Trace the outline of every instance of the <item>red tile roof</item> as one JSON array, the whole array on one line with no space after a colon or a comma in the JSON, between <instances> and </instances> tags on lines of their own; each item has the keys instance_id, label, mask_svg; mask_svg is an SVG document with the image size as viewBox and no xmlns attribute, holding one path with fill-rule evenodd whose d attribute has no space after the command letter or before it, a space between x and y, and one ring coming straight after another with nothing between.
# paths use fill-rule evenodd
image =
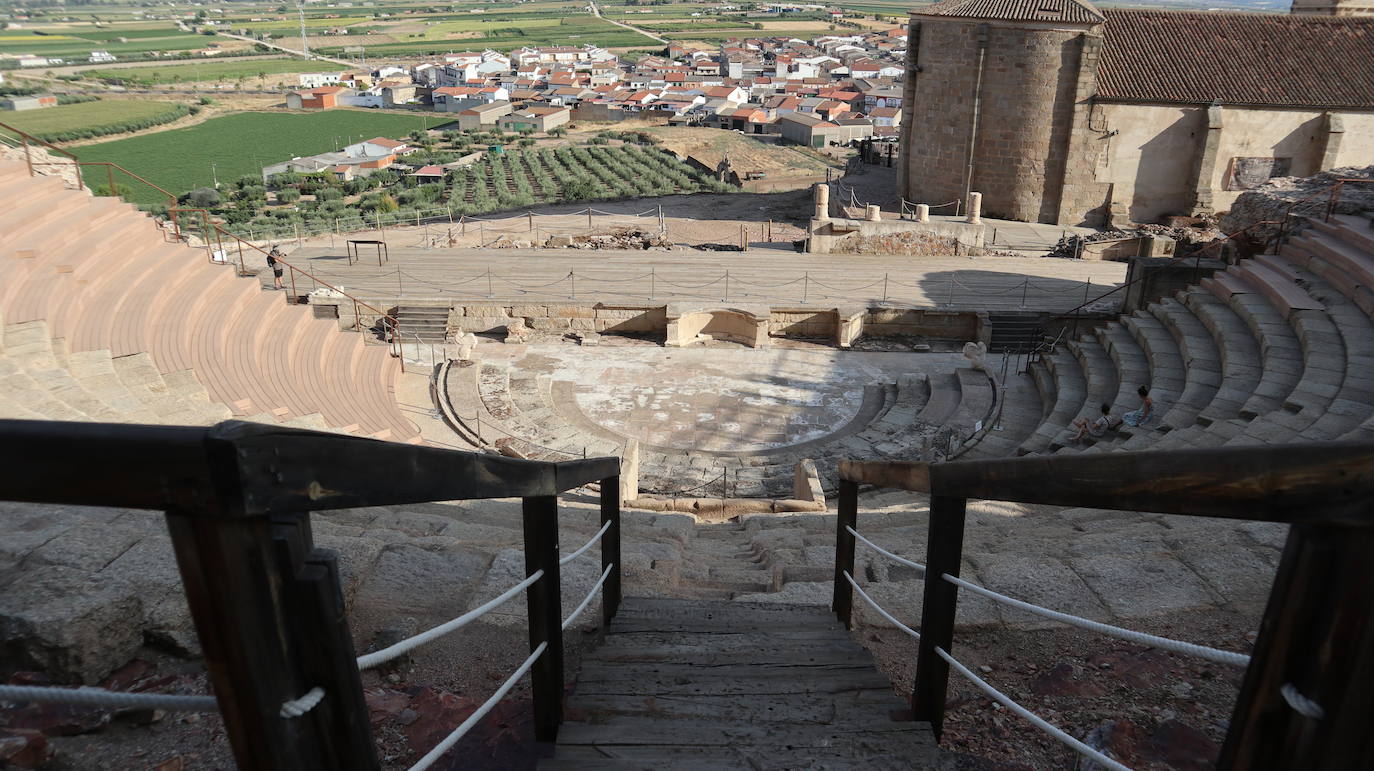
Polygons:
<instances>
[{"instance_id":1,"label":"red tile roof","mask_svg":"<svg viewBox=\"0 0 1374 771\"><path fill-rule=\"evenodd\" d=\"M1213 103L1263 106L1374 109L1374 22L1367 19L1265 14L1185 12L1113 9L1105 11L1104 48L1098 75L1098 98L1115 101L1202 104Z\"/></svg>"},{"instance_id":2,"label":"red tile roof","mask_svg":"<svg viewBox=\"0 0 1374 771\"><path fill-rule=\"evenodd\" d=\"M932 16L946 16L984 19L1061 22L1077 24L1099 24L1103 18L1102 13L1086 0L943 0L930 6L920 7L913 11L913 15Z\"/></svg>"}]
</instances>

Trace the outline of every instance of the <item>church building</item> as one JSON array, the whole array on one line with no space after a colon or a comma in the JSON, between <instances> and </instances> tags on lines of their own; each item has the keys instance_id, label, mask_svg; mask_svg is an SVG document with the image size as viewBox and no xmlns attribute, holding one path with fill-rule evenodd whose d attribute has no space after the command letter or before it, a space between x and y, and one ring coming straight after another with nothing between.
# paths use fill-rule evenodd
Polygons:
<instances>
[{"instance_id":1,"label":"church building","mask_svg":"<svg viewBox=\"0 0 1374 771\"><path fill-rule=\"evenodd\" d=\"M1239 194L1277 176L1305 176L1336 167L1374 164L1374 6L1367 0L1295 0L1292 15L1099 9L1086 0L944 0L911 13L898 186L905 201L940 206L981 191L985 216L1066 225L1117 225L1226 210Z\"/></svg>"}]
</instances>

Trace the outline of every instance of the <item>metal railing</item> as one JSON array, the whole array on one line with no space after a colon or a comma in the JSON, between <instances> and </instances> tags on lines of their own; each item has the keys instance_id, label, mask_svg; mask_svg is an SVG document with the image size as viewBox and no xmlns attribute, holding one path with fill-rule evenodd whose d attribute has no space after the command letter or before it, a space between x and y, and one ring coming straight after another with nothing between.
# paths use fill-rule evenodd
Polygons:
<instances>
[{"instance_id":1,"label":"metal railing","mask_svg":"<svg viewBox=\"0 0 1374 771\"><path fill-rule=\"evenodd\" d=\"M929 721L938 740L942 732L951 667L1001 704L1095 761L1115 770L1125 766L1050 725L972 673L951 655L959 588L1020 610L1103 634L1246 669L1217 767L1221 769L1265 769L1366 768L1374 759L1367 721L1374 707L1374 566L1374 444L1333 442L1277 447L1242 447L931 463L845 461L841 463L832 609L849 628L855 591L881 615L919 641L911 703L916 721ZM1287 523L1291 526L1252 653L1248 656L1141 633L1022 602L960 578L966 503L971 499ZM888 552L859 533L858 493L861 484L930 494L925 566ZM905 625L876 603L854 578L856 544L862 542L880 554L925 573L920 628Z\"/></svg>"},{"instance_id":2,"label":"metal railing","mask_svg":"<svg viewBox=\"0 0 1374 771\"><path fill-rule=\"evenodd\" d=\"M427 768L461 737L527 672L531 672L535 734L540 741L553 741L563 717L563 633L601 592L603 624L609 624L621 603L619 461L614 458L540 462L233 421L202 427L0 420L0 500L163 510L214 697L126 693L93 689L33 688L0 692L5 700L68 703L116 703L153 699L146 707L220 712L240 769L376 769L380 767L359 673L452 632L524 592L527 606L530 656L484 705L412 768ZM309 512L407 503L521 497L526 579L478 608L378 652L355 656L334 553L314 546ZM600 482L600 529L584 546L560 556L558 494L594 482ZM560 566L582 556L599 543L602 575L572 615L563 619ZM91 459L75 483L70 473L75 452Z\"/></svg>"}]
</instances>

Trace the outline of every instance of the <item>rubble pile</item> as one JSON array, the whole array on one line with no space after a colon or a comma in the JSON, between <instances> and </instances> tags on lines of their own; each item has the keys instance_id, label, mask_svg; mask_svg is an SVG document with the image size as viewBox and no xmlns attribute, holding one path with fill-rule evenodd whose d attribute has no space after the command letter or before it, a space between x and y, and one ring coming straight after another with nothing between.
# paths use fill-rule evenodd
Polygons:
<instances>
[{"instance_id":1,"label":"rubble pile","mask_svg":"<svg viewBox=\"0 0 1374 771\"><path fill-rule=\"evenodd\" d=\"M1307 178L1289 177L1273 178L1264 186L1241 194L1220 222L1221 229L1228 233L1235 233L1261 221L1281 222L1291 206L1297 203L1294 214L1324 213L1330 199L1327 193L1340 179L1374 179L1374 166L1331 169ZM1374 184L1345 184L1335 210L1338 213L1350 214L1374 209ZM1279 225L1261 225L1253 231L1255 240L1268 239L1275 235Z\"/></svg>"},{"instance_id":2,"label":"rubble pile","mask_svg":"<svg viewBox=\"0 0 1374 771\"><path fill-rule=\"evenodd\" d=\"M1130 231L1114 229L1080 235L1071 235L1060 239L1045 256L1059 258L1077 258L1081 256L1085 244L1150 235L1172 239L1179 244L1175 254L1180 255L1224 237L1224 233L1217 229L1213 220L1198 217L1198 226L1174 226L1158 224L1144 224L1136 226Z\"/></svg>"},{"instance_id":3,"label":"rubble pile","mask_svg":"<svg viewBox=\"0 0 1374 771\"><path fill-rule=\"evenodd\" d=\"M607 234L585 235L553 235L541 245L547 248L603 249L655 250L669 250L675 245L660 232L636 229L620 229Z\"/></svg>"},{"instance_id":4,"label":"rubble pile","mask_svg":"<svg viewBox=\"0 0 1374 771\"><path fill-rule=\"evenodd\" d=\"M1089 243L1133 237L1130 233L1117 229L1112 229L1080 235L1076 234L1063 237L1057 242L1045 256L1049 257L1074 259L1080 257L1084 245Z\"/></svg>"},{"instance_id":5,"label":"rubble pile","mask_svg":"<svg viewBox=\"0 0 1374 771\"><path fill-rule=\"evenodd\" d=\"M865 235L853 234L837 242L831 249L832 253L857 254L883 254L925 256L958 256L962 253L967 253L967 249L961 248L955 239L918 231L909 231L896 233Z\"/></svg>"}]
</instances>

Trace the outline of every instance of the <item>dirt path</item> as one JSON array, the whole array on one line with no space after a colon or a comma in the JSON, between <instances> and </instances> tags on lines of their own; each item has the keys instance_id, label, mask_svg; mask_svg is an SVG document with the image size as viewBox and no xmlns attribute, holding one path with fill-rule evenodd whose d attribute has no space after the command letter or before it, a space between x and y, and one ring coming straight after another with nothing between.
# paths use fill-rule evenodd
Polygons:
<instances>
[{"instance_id":1,"label":"dirt path","mask_svg":"<svg viewBox=\"0 0 1374 771\"><path fill-rule=\"evenodd\" d=\"M594 0L589 0L589 5L593 15L606 21L614 25L637 33L651 38L665 45L669 45L670 41L640 28L602 16L599 9Z\"/></svg>"}]
</instances>

